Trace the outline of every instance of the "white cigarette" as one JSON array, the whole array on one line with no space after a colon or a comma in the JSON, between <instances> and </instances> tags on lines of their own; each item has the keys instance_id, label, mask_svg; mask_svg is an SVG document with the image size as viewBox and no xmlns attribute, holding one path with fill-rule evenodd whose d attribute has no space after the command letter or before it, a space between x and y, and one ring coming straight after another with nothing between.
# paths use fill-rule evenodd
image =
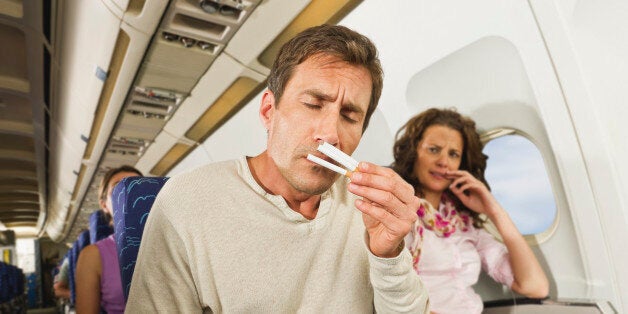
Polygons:
<instances>
[{"instance_id":1,"label":"white cigarette","mask_svg":"<svg viewBox=\"0 0 628 314\"><path fill-rule=\"evenodd\" d=\"M318 150L329 157L333 159L337 162L341 164L352 171L355 171L357 168L359 163L354 159L350 156L346 154L329 143L324 142L318 146Z\"/></svg>"},{"instance_id":2,"label":"white cigarette","mask_svg":"<svg viewBox=\"0 0 628 314\"><path fill-rule=\"evenodd\" d=\"M326 168L341 174L342 175L346 176L347 174L347 170L346 170L328 162L320 158L310 154L307 154L307 159L320 165Z\"/></svg>"}]
</instances>

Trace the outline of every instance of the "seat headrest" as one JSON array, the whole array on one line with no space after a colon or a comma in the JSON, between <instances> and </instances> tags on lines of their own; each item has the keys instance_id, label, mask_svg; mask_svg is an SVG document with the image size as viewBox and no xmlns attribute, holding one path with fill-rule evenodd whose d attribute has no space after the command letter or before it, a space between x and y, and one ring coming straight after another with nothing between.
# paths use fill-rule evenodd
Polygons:
<instances>
[{"instance_id":1,"label":"seat headrest","mask_svg":"<svg viewBox=\"0 0 628 314\"><path fill-rule=\"evenodd\" d=\"M118 254L124 295L126 301L128 298L128 294L141 239L143 231L148 215L159 192L169 178L165 177L127 177L120 181L114 188L112 194L112 203L114 215L114 233Z\"/></svg>"}]
</instances>

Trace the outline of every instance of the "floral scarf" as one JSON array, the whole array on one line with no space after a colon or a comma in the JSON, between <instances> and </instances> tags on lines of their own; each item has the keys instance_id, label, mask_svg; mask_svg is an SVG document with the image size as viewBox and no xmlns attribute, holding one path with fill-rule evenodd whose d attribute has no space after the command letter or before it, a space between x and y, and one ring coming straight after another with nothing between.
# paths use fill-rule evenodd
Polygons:
<instances>
[{"instance_id":1,"label":"floral scarf","mask_svg":"<svg viewBox=\"0 0 628 314\"><path fill-rule=\"evenodd\" d=\"M423 233L425 228L434 232L437 236L446 238L458 230L465 232L469 230L469 228L473 221L469 214L457 210L453 202L443 193L438 211L425 199L421 199L421 203L417 212L418 218L411 232L413 236L413 241L409 247L413 257L413 267L418 272L419 270L418 265L423 243Z\"/></svg>"}]
</instances>

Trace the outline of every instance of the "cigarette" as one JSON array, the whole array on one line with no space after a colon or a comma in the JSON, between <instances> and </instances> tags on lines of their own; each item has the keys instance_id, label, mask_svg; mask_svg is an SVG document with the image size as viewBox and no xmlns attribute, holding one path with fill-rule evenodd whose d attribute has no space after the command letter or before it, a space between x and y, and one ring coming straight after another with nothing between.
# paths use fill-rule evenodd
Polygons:
<instances>
[{"instance_id":1,"label":"cigarette","mask_svg":"<svg viewBox=\"0 0 628 314\"><path fill-rule=\"evenodd\" d=\"M307 159L320 165L328 169L336 172L344 176L348 176L351 174L348 171L335 165L328 162L320 158L310 154L307 154Z\"/></svg>"},{"instance_id":2,"label":"cigarette","mask_svg":"<svg viewBox=\"0 0 628 314\"><path fill-rule=\"evenodd\" d=\"M354 159L332 145L326 142L322 142L317 149L324 154L341 164L345 167L351 171L355 171L357 168L359 163Z\"/></svg>"}]
</instances>

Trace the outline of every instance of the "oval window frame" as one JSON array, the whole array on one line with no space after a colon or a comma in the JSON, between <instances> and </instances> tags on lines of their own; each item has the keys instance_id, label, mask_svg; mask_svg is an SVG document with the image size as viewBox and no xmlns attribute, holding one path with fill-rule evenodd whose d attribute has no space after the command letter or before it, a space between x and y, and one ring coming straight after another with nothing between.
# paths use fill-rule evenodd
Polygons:
<instances>
[{"instance_id":1,"label":"oval window frame","mask_svg":"<svg viewBox=\"0 0 628 314\"><path fill-rule=\"evenodd\" d=\"M537 246L549 240L558 227L560 220L560 202L557 201L558 197L556 189L552 183L552 179L549 177L548 164L542 150L539 147L532 138L525 133L515 129L502 127L503 128L495 128L488 131L480 132L480 139L482 143L482 150L488 142L501 137L511 135L518 135L531 142L538 151L541 156L551 189L555 207L555 213L553 221L544 231L534 234L522 235L529 246ZM484 225L484 229L501 242L503 242L503 240L495 225L484 215L479 215L487 221Z\"/></svg>"}]
</instances>

